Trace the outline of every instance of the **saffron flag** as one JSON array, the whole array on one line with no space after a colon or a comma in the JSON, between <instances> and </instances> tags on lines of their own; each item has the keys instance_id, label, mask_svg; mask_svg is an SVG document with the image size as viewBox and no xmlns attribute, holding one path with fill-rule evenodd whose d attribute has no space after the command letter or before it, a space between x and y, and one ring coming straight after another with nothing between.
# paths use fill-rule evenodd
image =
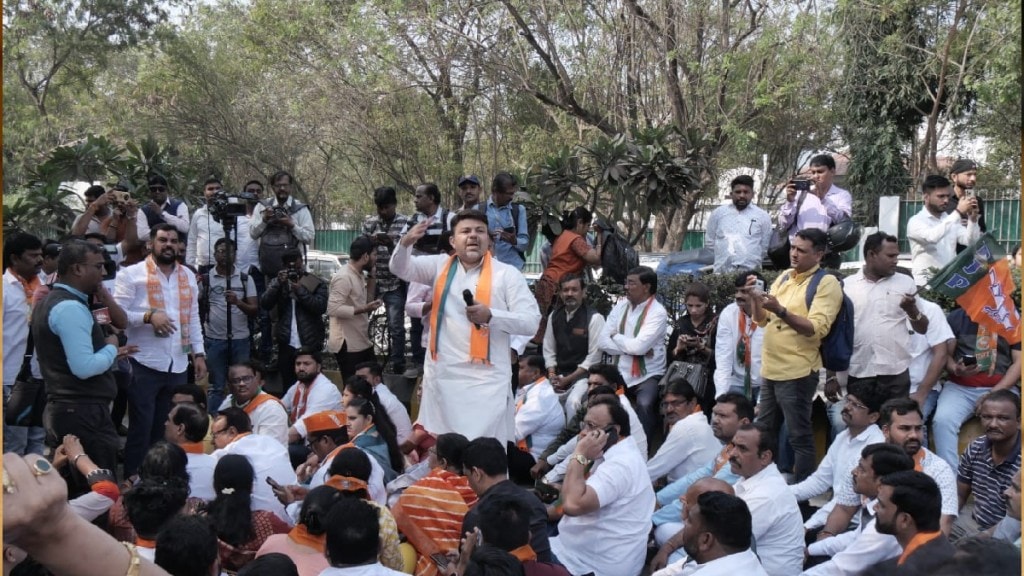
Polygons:
<instances>
[{"instance_id":1,"label":"saffron flag","mask_svg":"<svg viewBox=\"0 0 1024 576\"><path fill-rule=\"evenodd\" d=\"M971 320L1003 338L1012 345L1021 341L1019 312L1011 296L1016 288L1004 252L992 236L986 233L935 275L925 286L956 300Z\"/></svg>"}]
</instances>

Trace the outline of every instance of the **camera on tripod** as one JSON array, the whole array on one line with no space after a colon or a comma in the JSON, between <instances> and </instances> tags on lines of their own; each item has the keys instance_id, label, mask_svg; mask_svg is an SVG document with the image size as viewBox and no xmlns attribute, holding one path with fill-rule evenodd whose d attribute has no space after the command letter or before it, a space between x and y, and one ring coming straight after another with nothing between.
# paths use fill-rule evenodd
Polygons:
<instances>
[{"instance_id":1,"label":"camera on tripod","mask_svg":"<svg viewBox=\"0 0 1024 576\"><path fill-rule=\"evenodd\" d=\"M208 209L211 215L216 221L221 222L228 220L233 220L241 216L246 216L248 212L247 207L247 202L257 202L258 200L254 194L247 192L230 193L222 189L208 200Z\"/></svg>"}]
</instances>

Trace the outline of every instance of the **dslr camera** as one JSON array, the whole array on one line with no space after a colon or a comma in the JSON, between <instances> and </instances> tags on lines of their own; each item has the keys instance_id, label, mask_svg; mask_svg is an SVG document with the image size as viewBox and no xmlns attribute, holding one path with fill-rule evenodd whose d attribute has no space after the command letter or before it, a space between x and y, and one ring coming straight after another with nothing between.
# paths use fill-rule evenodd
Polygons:
<instances>
[{"instance_id":1,"label":"dslr camera","mask_svg":"<svg viewBox=\"0 0 1024 576\"><path fill-rule=\"evenodd\" d=\"M272 217L275 219L283 219L289 217L289 211L287 207L275 205L272 209Z\"/></svg>"},{"instance_id":2,"label":"dslr camera","mask_svg":"<svg viewBox=\"0 0 1024 576\"><path fill-rule=\"evenodd\" d=\"M289 282L297 282L301 279L301 275L297 270L291 269L287 273L287 278Z\"/></svg>"}]
</instances>

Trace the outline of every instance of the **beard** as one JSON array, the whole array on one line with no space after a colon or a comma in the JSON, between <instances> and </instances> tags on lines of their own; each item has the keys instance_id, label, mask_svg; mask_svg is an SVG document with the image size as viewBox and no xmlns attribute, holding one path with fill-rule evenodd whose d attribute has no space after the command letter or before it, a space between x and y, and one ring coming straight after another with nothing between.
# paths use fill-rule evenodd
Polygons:
<instances>
[{"instance_id":1,"label":"beard","mask_svg":"<svg viewBox=\"0 0 1024 576\"><path fill-rule=\"evenodd\" d=\"M296 374L297 380L305 384L308 384L316 379L320 372L301 372Z\"/></svg>"},{"instance_id":2,"label":"beard","mask_svg":"<svg viewBox=\"0 0 1024 576\"><path fill-rule=\"evenodd\" d=\"M177 259L176 253L172 251L162 251L162 252L154 254L154 258L157 263L165 265L175 263Z\"/></svg>"}]
</instances>

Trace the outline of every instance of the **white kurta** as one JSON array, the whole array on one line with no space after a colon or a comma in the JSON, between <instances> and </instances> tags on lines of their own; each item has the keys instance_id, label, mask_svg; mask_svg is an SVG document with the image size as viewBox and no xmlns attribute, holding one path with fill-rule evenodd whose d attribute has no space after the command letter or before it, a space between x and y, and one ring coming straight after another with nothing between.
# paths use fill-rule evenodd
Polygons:
<instances>
[{"instance_id":1,"label":"white kurta","mask_svg":"<svg viewBox=\"0 0 1024 576\"><path fill-rule=\"evenodd\" d=\"M435 434L457 432L469 438L494 437L504 444L512 439L514 434L514 407L511 379L510 335L535 335L540 319L539 309L520 271L492 258L491 301L492 318L489 323L490 365L472 363L468 353L472 325L465 313L466 306L462 294L466 288L476 295L482 265L468 270L458 263L445 303L445 311L441 326L436 362L428 350L425 362L423 389L418 421L429 431ZM405 281L433 284L448 262L448 256L412 256L410 247L399 246L391 257L390 270Z\"/></svg>"}]
</instances>

